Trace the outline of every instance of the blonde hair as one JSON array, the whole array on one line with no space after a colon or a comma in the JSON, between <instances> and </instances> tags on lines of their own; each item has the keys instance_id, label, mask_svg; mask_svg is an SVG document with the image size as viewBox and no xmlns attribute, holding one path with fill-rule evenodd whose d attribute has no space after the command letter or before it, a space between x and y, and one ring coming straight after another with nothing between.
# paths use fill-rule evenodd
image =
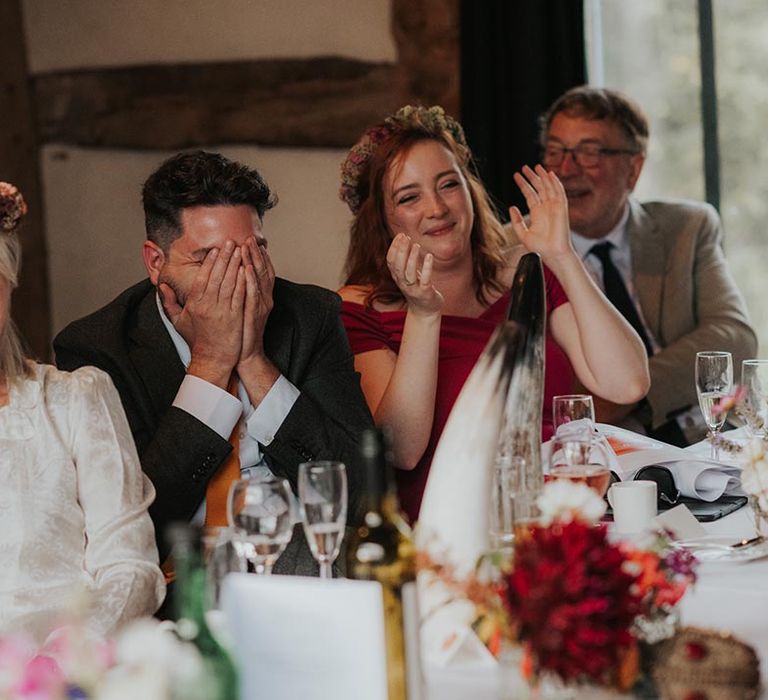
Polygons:
<instances>
[{"instance_id":1,"label":"blonde hair","mask_svg":"<svg viewBox=\"0 0 768 700\"><path fill-rule=\"evenodd\" d=\"M14 323L10 317L10 307L6 327L0 332L0 377L5 377L9 383L29 375L32 369L26 358L18 332ZM14 231L5 233L0 230L0 276L9 281L12 290L17 287L21 258L21 246L17 235Z\"/></svg>"}]
</instances>

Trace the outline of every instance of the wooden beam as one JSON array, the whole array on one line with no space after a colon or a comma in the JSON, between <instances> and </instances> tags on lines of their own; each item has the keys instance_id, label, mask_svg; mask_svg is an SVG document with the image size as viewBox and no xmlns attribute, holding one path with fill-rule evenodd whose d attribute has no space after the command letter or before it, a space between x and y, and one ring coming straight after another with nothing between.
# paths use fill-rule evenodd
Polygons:
<instances>
[{"instance_id":1,"label":"wooden beam","mask_svg":"<svg viewBox=\"0 0 768 700\"><path fill-rule=\"evenodd\" d=\"M392 29L399 57L397 64L375 63L337 57L321 57L306 59L275 59L197 64L155 65L45 73L33 78L39 142L95 147L151 149L173 149L220 144L255 144L291 147L348 147L367 128L405 103L442 104L450 114L459 114L459 0L393 0Z\"/></svg>"},{"instance_id":2,"label":"wooden beam","mask_svg":"<svg viewBox=\"0 0 768 700\"><path fill-rule=\"evenodd\" d=\"M156 65L41 74L33 80L38 113L38 136L40 141L95 147L171 149L218 144L241 143L298 147L345 147L353 143L366 127L399 106L404 100L395 66L333 57L176 65Z\"/></svg>"},{"instance_id":3,"label":"wooden beam","mask_svg":"<svg viewBox=\"0 0 768 700\"><path fill-rule=\"evenodd\" d=\"M0 112L3 124L0 134L0 178L12 181L22 189L31 207L24 229L24 268L21 287L14 296L14 315L38 358L49 358L50 311L38 149L38 144L53 143L91 147L149 149L174 149L221 144L253 144L290 147L349 147L366 128L406 103L442 104L450 114L459 115L459 0L392 0L392 29L399 57L395 64L375 63L335 57L199 64L157 65L45 73L28 80L20 0L0 0Z\"/></svg>"},{"instance_id":4,"label":"wooden beam","mask_svg":"<svg viewBox=\"0 0 768 700\"><path fill-rule=\"evenodd\" d=\"M12 308L13 315L33 354L42 361L50 359L50 310L42 194L40 182L39 156L34 125L34 112L27 74L24 26L22 18L21 0L0 0L0 116L0 180L10 181L22 191L29 206L29 213L25 219L21 231L23 258L20 286L13 295Z\"/></svg>"},{"instance_id":5,"label":"wooden beam","mask_svg":"<svg viewBox=\"0 0 768 700\"><path fill-rule=\"evenodd\" d=\"M412 100L426 106L441 105L451 115L459 118L460 90L460 49L459 0L393 0L392 29L398 52L398 70L403 87L401 91Z\"/></svg>"}]
</instances>

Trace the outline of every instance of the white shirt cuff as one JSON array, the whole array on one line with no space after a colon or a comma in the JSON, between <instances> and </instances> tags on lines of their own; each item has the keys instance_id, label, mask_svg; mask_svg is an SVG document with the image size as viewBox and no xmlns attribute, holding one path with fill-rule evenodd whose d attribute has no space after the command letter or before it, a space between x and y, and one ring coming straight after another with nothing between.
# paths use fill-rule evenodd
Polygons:
<instances>
[{"instance_id":1,"label":"white shirt cuff","mask_svg":"<svg viewBox=\"0 0 768 700\"><path fill-rule=\"evenodd\" d=\"M280 375L259 405L247 419L247 426L248 434L264 446L269 445L299 396L300 392L288 379Z\"/></svg>"},{"instance_id":2,"label":"white shirt cuff","mask_svg":"<svg viewBox=\"0 0 768 700\"><path fill-rule=\"evenodd\" d=\"M182 382L172 405L187 412L213 430L224 439L228 440L242 413L242 404L239 399L233 396L227 391L196 376L187 374Z\"/></svg>"}]
</instances>

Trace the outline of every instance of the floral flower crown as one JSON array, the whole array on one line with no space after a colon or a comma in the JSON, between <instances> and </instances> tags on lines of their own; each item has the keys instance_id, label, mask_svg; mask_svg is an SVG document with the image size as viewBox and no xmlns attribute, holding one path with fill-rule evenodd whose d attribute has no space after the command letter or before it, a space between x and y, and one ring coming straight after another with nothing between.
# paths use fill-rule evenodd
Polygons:
<instances>
[{"instance_id":1,"label":"floral flower crown","mask_svg":"<svg viewBox=\"0 0 768 700\"><path fill-rule=\"evenodd\" d=\"M21 193L15 186L9 183L0 181L0 231L9 233L15 230L22 217L27 213L28 209Z\"/></svg>"},{"instance_id":2,"label":"floral flower crown","mask_svg":"<svg viewBox=\"0 0 768 700\"><path fill-rule=\"evenodd\" d=\"M446 113L441 106L424 107L408 105L398 110L395 114L388 117L382 123L368 129L350 151L341 166L341 178L340 197L349 207L353 214L357 214L362 202L357 188L362 174L368 167L370 158L389 137L397 132L416 127L437 137L446 130L460 146L467 148L464 132L460 124Z\"/></svg>"}]
</instances>

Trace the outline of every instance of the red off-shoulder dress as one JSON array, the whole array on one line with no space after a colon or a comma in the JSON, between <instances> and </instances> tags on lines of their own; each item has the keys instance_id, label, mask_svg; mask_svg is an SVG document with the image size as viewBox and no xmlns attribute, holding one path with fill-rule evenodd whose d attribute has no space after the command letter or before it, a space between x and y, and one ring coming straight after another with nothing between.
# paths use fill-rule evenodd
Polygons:
<instances>
[{"instance_id":1,"label":"red off-shoulder dress","mask_svg":"<svg viewBox=\"0 0 768 700\"><path fill-rule=\"evenodd\" d=\"M497 325L504 320L510 293L505 293L478 318L443 315L441 324L435 409L431 433L427 447L417 466L412 471L396 470L400 503L403 510L412 522L416 521L433 455L447 419L459 392ZM342 305L342 317L354 355L386 347L396 353L400 349L406 311L375 311L355 302L344 301ZM545 373L542 436L545 441L552 435L552 396L570 393L573 389L573 371L567 357L548 332L545 341ZM568 300L563 289L553 274L544 267L547 314Z\"/></svg>"}]
</instances>

